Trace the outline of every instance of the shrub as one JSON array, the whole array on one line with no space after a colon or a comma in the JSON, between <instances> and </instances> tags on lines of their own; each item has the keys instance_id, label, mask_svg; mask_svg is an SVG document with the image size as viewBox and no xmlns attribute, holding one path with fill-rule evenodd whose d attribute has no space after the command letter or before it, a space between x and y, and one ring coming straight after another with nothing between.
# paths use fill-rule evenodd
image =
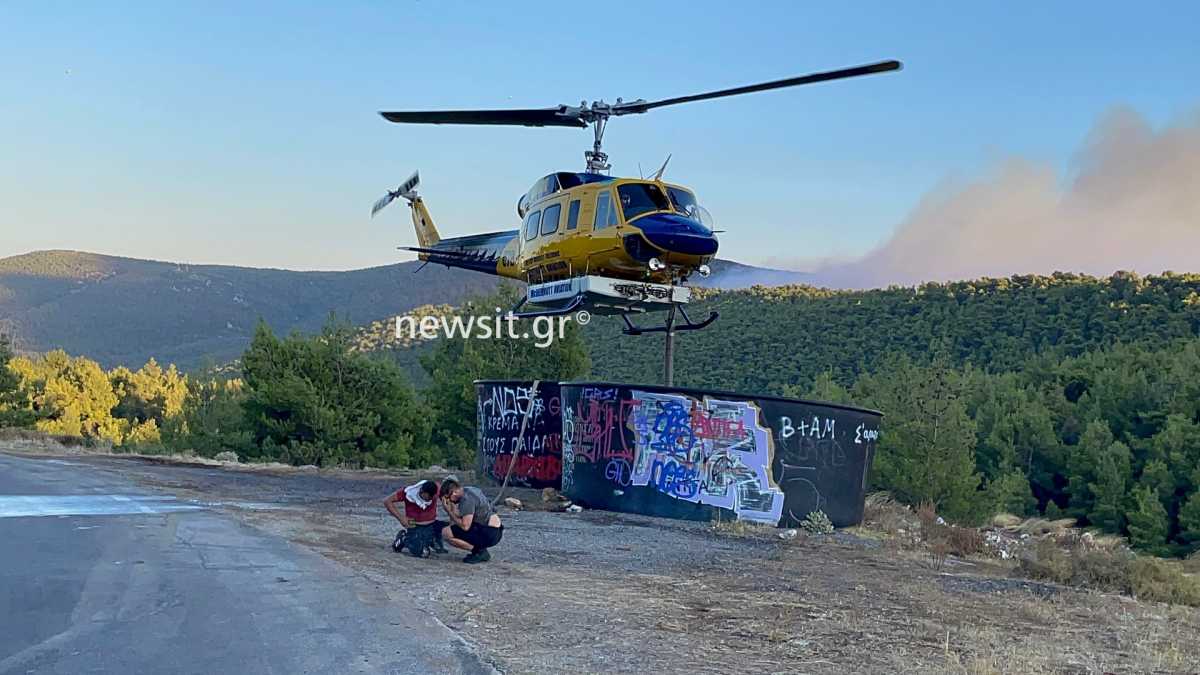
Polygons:
<instances>
[{"instance_id":1,"label":"shrub","mask_svg":"<svg viewBox=\"0 0 1200 675\"><path fill-rule=\"evenodd\" d=\"M943 559L936 562L935 568L939 568L947 555L963 557L980 553L984 550L984 540L982 532L975 528L957 526L948 524L942 518L938 517L933 503L926 501L918 507L917 514L921 524L921 538L928 546L932 556Z\"/></svg>"},{"instance_id":2,"label":"shrub","mask_svg":"<svg viewBox=\"0 0 1200 675\"><path fill-rule=\"evenodd\" d=\"M817 510L809 513L801 523L801 527L810 535L816 535L829 534L834 531L834 526L826 514L822 510Z\"/></svg>"},{"instance_id":3,"label":"shrub","mask_svg":"<svg viewBox=\"0 0 1200 675\"><path fill-rule=\"evenodd\" d=\"M978 529L954 526L945 526L941 536L945 541L951 554L961 557L982 553L984 548L984 539L982 534Z\"/></svg>"},{"instance_id":4,"label":"shrub","mask_svg":"<svg viewBox=\"0 0 1200 675\"><path fill-rule=\"evenodd\" d=\"M428 452L429 418L398 365L351 351L351 330L332 321L319 336L305 337L297 334L281 339L276 337L265 323L261 322L243 359L245 393L241 401L245 424L261 457L278 458L296 465L343 466L360 467L366 464L424 466L434 458Z\"/></svg>"},{"instance_id":5,"label":"shrub","mask_svg":"<svg viewBox=\"0 0 1200 675\"><path fill-rule=\"evenodd\" d=\"M1145 601L1200 606L1200 581L1185 574L1175 565L1159 559L1137 555L1127 550L1088 550L1078 545L1064 549L1049 538L1038 542L1031 555L1020 559L1017 572L1029 578L1050 581L1065 585L1126 594Z\"/></svg>"},{"instance_id":6,"label":"shrub","mask_svg":"<svg viewBox=\"0 0 1200 675\"><path fill-rule=\"evenodd\" d=\"M888 534L897 534L900 530L909 528L913 517L911 510L906 506L898 502L887 492L873 492L865 498L863 524Z\"/></svg>"},{"instance_id":7,"label":"shrub","mask_svg":"<svg viewBox=\"0 0 1200 675\"><path fill-rule=\"evenodd\" d=\"M1185 575L1177 566L1159 559L1146 557L1139 557L1130 565L1128 582L1132 596L1142 600L1194 606L1200 606L1200 580Z\"/></svg>"}]
</instances>

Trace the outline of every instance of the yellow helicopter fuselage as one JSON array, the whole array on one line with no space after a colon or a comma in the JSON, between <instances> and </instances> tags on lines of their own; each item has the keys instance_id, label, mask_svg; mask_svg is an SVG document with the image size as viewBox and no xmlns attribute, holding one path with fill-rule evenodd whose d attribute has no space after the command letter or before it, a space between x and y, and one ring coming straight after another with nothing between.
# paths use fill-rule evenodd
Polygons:
<instances>
[{"instance_id":1,"label":"yellow helicopter fuselage","mask_svg":"<svg viewBox=\"0 0 1200 675\"><path fill-rule=\"evenodd\" d=\"M712 260L719 246L693 193L685 187L656 180L615 178L599 174L559 172L542 178L519 200L517 212L522 224L515 230L441 240L420 197L411 200L413 220L420 246L415 248L421 260L485 272L534 284L586 275L662 283L680 282Z\"/></svg>"}]
</instances>

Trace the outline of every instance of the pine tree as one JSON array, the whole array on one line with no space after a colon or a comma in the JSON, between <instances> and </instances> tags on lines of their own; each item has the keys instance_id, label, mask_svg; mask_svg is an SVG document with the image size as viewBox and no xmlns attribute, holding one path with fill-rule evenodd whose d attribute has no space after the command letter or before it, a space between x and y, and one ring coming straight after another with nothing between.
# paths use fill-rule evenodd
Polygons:
<instances>
[{"instance_id":1,"label":"pine tree","mask_svg":"<svg viewBox=\"0 0 1200 675\"><path fill-rule=\"evenodd\" d=\"M862 378L856 386L856 398L884 411L883 427L875 462L874 480L877 487L892 492L903 501L913 504L928 500L933 501L947 518L962 521L977 521L988 507L977 491L982 479L975 469L974 448L976 440L976 424L967 414L964 399L964 379L941 362L928 366L920 366L905 358L893 360L879 375Z\"/></svg>"},{"instance_id":2,"label":"pine tree","mask_svg":"<svg viewBox=\"0 0 1200 675\"><path fill-rule=\"evenodd\" d=\"M1068 474L1069 512L1077 518L1087 517L1092 511L1096 500L1093 484L1097 479L1103 457L1114 441L1111 431L1103 420L1093 420L1088 425L1078 443L1070 451L1067 468Z\"/></svg>"},{"instance_id":3,"label":"pine tree","mask_svg":"<svg viewBox=\"0 0 1200 675\"><path fill-rule=\"evenodd\" d=\"M1032 493L1028 478L1018 470L1011 469L1001 474L997 479L987 483L986 492L993 511L1001 513L1009 513L1020 516L1026 516L1032 514L1036 508L1037 502Z\"/></svg>"},{"instance_id":4,"label":"pine tree","mask_svg":"<svg viewBox=\"0 0 1200 675\"><path fill-rule=\"evenodd\" d=\"M1126 513L1130 541L1133 547L1148 553L1159 555L1166 554L1166 544L1169 527L1169 521L1167 512L1155 491L1146 485L1138 485L1133 490L1130 509Z\"/></svg>"},{"instance_id":5,"label":"pine tree","mask_svg":"<svg viewBox=\"0 0 1200 675\"><path fill-rule=\"evenodd\" d=\"M241 380L188 380L188 393L179 415L168 418L162 431L162 439L169 447L179 450L190 450L204 457L212 457L223 451L231 451L241 456L254 456L260 454L254 446L251 431L247 424L242 405L246 396Z\"/></svg>"},{"instance_id":6,"label":"pine tree","mask_svg":"<svg viewBox=\"0 0 1200 675\"><path fill-rule=\"evenodd\" d=\"M4 334L0 334L0 427L13 426L26 426L33 423L33 417L28 408L28 403L21 387L21 378L18 373L9 367L13 356L10 339Z\"/></svg>"},{"instance_id":7,"label":"pine tree","mask_svg":"<svg viewBox=\"0 0 1200 675\"><path fill-rule=\"evenodd\" d=\"M1027 385L1015 374L989 376L976 371L971 379L973 394L969 409L978 426L979 441L976 453L978 469L989 479L995 479L1011 467L1019 467L1033 482L1052 483L1054 475L1062 472L1061 446L1054 427L1054 421L1040 391Z\"/></svg>"},{"instance_id":8,"label":"pine tree","mask_svg":"<svg viewBox=\"0 0 1200 675\"><path fill-rule=\"evenodd\" d=\"M17 357L8 364L21 378L24 387L29 394L29 405L36 419L36 428L47 433L104 440L118 445L130 427L127 422L113 417L112 412L118 401L107 375L97 363L83 357L71 357L61 350L54 350L39 358Z\"/></svg>"},{"instance_id":9,"label":"pine tree","mask_svg":"<svg viewBox=\"0 0 1200 675\"><path fill-rule=\"evenodd\" d=\"M1088 488L1094 499L1091 509L1086 515L1090 522L1110 532L1118 533L1122 530L1126 498L1126 487L1130 472L1130 449L1121 441L1113 441L1100 457L1094 482L1088 484Z\"/></svg>"},{"instance_id":10,"label":"pine tree","mask_svg":"<svg viewBox=\"0 0 1200 675\"><path fill-rule=\"evenodd\" d=\"M1180 539L1194 551L1200 549L1200 491L1192 493L1183 503L1178 516L1180 528Z\"/></svg>"},{"instance_id":11,"label":"pine tree","mask_svg":"<svg viewBox=\"0 0 1200 675\"><path fill-rule=\"evenodd\" d=\"M838 403L846 403L850 402L849 392L837 382L831 370L825 370L818 374L813 384L803 397L811 400Z\"/></svg>"},{"instance_id":12,"label":"pine tree","mask_svg":"<svg viewBox=\"0 0 1200 675\"><path fill-rule=\"evenodd\" d=\"M1174 483L1179 486L1200 487L1197 483L1191 480L1192 471L1200 465L1200 426L1185 414L1173 413L1167 416L1162 429L1152 437L1150 451L1153 458L1164 462L1172 475ZM1182 399L1191 397L1177 395L1171 405L1182 407L1189 404ZM1200 405L1200 396L1189 405ZM1190 388L1190 384L1180 384L1186 386Z\"/></svg>"},{"instance_id":13,"label":"pine tree","mask_svg":"<svg viewBox=\"0 0 1200 675\"><path fill-rule=\"evenodd\" d=\"M1151 489L1155 495L1165 507L1171 503L1175 496L1176 482L1175 476L1164 461L1158 460L1152 460L1145 465L1139 483Z\"/></svg>"}]
</instances>

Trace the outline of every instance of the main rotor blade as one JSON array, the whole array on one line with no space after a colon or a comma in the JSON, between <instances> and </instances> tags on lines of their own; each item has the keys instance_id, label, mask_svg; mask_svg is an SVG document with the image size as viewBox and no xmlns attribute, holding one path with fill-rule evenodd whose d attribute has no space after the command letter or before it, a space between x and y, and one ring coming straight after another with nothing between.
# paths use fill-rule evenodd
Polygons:
<instances>
[{"instance_id":1,"label":"main rotor blade","mask_svg":"<svg viewBox=\"0 0 1200 675\"><path fill-rule=\"evenodd\" d=\"M568 109L565 105L551 108L537 109L416 111L380 112L382 116L389 121L397 123L452 124L477 125L509 125L539 127L547 126L586 127L587 123L580 118L577 109Z\"/></svg>"},{"instance_id":2,"label":"main rotor blade","mask_svg":"<svg viewBox=\"0 0 1200 675\"><path fill-rule=\"evenodd\" d=\"M898 70L903 66L899 61L891 60L849 68L812 74L757 84L686 96L672 98L649 102L635 102L623 103L613 107L614 114L642 113L655 108L684 103L745 94L775 89Z\"/></svg>"}]
</instances>

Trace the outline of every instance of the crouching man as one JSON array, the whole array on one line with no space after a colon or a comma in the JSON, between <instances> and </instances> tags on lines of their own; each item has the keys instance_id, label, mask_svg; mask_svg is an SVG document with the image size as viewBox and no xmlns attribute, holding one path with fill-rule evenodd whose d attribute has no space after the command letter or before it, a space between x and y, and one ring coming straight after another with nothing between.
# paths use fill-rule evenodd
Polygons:
<instances>
[{"instance_id":1,"label":"crouching man","mask_svg":"<svg viewBox=\"0 0 1200 675\"><path fill-rule=\"evenodd\" d=\"M443 538L455 547L472 552L462 560L467 563L481 563L490 560L490 555L487 549L494 546L500 542L504 529L500 518L483 492L478 487L464 487L455 478L447 478L442 482L440 492L444 508L452 524L443 530Z\"/></svg>"},{"instance_id":2,"label":"crouching man","mask_svg":"<svg viewBox=\"0 0 1200 675\"><path fill-rule=\"evenodd\" d=\"M438 485L434 481L424 480L404 488L384 499L384 505L388 512L400 522L404 529L398 535L392 547L398 551L407 549L409 553L417 557L425 557L430 551L442 553L447 552L442 542L442 532L447 523L437 520ZM403 504L403 511L399 508L398 504Z\"/></svg>"}]
</instances>

